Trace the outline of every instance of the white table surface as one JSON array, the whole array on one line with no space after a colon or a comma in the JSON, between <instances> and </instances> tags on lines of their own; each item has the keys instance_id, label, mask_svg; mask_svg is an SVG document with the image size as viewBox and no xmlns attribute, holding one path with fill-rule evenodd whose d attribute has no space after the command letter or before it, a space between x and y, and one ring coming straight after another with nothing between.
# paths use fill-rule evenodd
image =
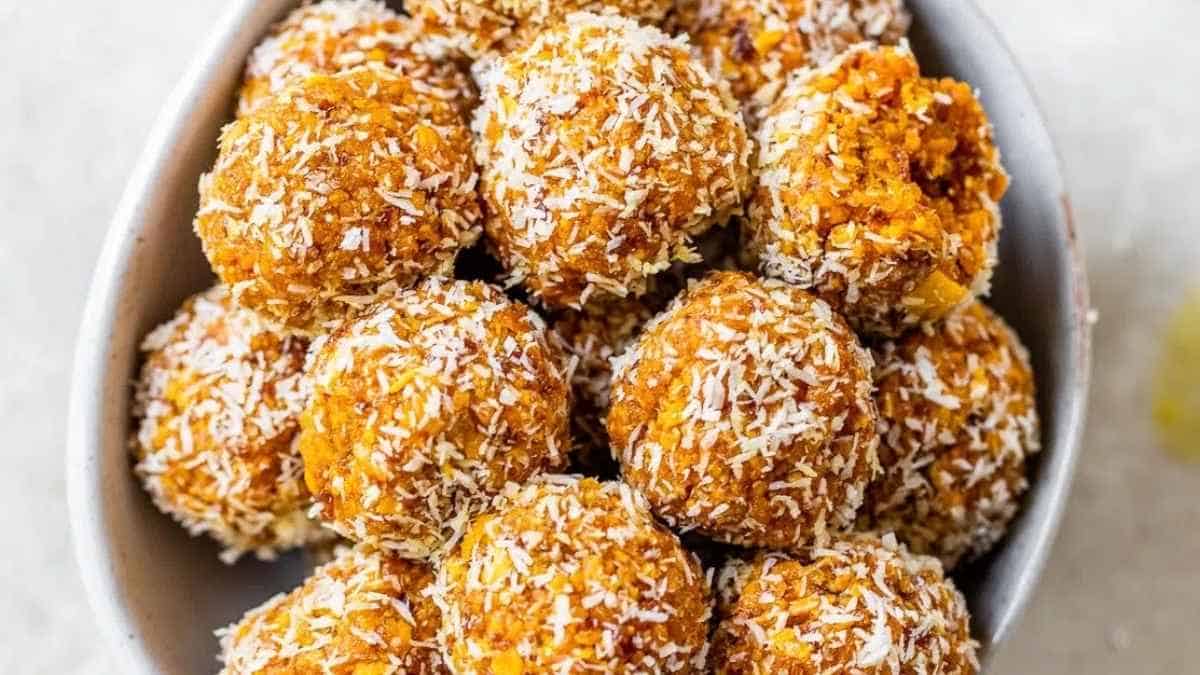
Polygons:
<instances>
[{"instance_id":1,"label":"white table surface","mask_svg":"<svg viewBox=\"0 0 1200 675\"><path fill-rule=\"evenodd\" d=\"M1193 35L1200 22L1200 2L1173 0L1141 3L1124 0L981 0L1026 68L1062 151L1091 273L1094 305L1100 310L1089 431L1068 516L1033 605L995 662L995 673L1196 673L1195 641L1200 599L1200 465L1178 463L1157 448L1148 419L1148 366L1157 357L1157 332L1186 287L1200 285L1200 43ZM8 542L0 556L0 673L118 673L85 604L68 540L62 466L65 404L73 341L95 254L122 186L158 108L223 4L213 1L40 2L0 0L0 313L6 328L0 356L0 426L5 432L5 469L0 471L0 528Z\"/></svg>"}]
</instances>

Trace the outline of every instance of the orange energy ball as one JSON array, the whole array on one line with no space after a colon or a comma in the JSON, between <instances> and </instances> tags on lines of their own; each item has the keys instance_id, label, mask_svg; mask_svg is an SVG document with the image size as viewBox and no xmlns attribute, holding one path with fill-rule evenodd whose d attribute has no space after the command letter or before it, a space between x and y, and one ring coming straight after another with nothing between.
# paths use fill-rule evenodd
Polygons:
<instances>
[{"instance_id":1,"label":"orange energy ball","mask_svg":"<svg viewBox=\"0 0 1200 675\"><path fill-rule=\"evenodd\" d=\"M465 528L468 518L510 482L520 483L539 473L564 469L568 458L570 391L559 352L549 341L543 321L526 306L508 299L499 289L482 283L432 278L369 309L315 345L310 368L313 392L302 418L301 448L308 484L318 502L321 516L341 535L357 541L370 541L408 557L428 557Z\"/></svg>"},{"instance_id":2,"label":"orange energy ball","mask_svg":"<svg viewBox=\"0 0 1200 675\"><path fill-rule=\"evenodd\" d=\"M890 535L879 539L859 534L798 556L779 553L761 554L750 563L735 563L736 568L722 577L733 578L733 599L721 608L711 659L717 675L782 673L790 675L817 675L827 673L860 673L864 675L918 675L922 674L967 675L978 672L977 645L970 637L966 602L935 558L911 554Z\"/></svg>"},{"instance_id":3,"label":"orange energy ball","mask_svg":"<svg viewBox=\"0 0 1200 675\"><path fill-rule=\"evenodd\" d=\"M138 426L130 442L136 462L135 471L159 509L183 524L192 535L207 533L225 548L221 558L230 563L249 551L269 560L279 551L323 538L326 534L304 514L311 500L302 480L301 458L293 443L306 395L301 373L307 342L276 333L253 313L235 306L225 286L218 286L189 298L171 319L147 335L141 346L146 358L135 388L134 416Z\"/></svg>"},{"instance_id":4,"label":"orange energy ball","mask_svg":"<svg viewBox=\"0 0 1200 675\"><path fill-rule=\"evenodd\" d=\"M475 191L477 176L470 154L470 135L457 111L443 99L429 95L409 77L378 67L363 67L332 75L314 75L274 97L271 102L223 129L217 163L200 181L200 207L194 225L215 272L229 286L238 302L295 331L318 333L353 311L425 275L451 270L457 252L479 237L480 208Z\"/></svg>"},{"instance_id":5,"label":"orange energy ball","mask_svg":"<svg viewBox=\"0 0 1200 675\"><path fill-rule=\"evenodd\" d=\"M473 59L485 59L524 47L541 33L576 11L613 11L640 23L659 24L672 6L672 0L566 0L551 2L544 0L410 0L405 4L409 11L422 22L426 34L425 41L432 53L449 57L458 56Z\"/></svg>"},{"instance_id":6,"label":"orange energy ball","mask_svg":"<svg viewBox=\"0 0 1200 675\"><path fill-rule=\"evenodd\" d=\"M877 471L876 411L871 396L871 359L848 326L827 304L795 286L738 272L716 272L695 284L646 327L636 342L614 361L612 400L606 424L625 480L647 497L655 514L674 527L699 532L721 542L756 547L787 548L828 541L829 534L851 527L867 486Z\"/></svg>"},{"instance_id":7,"label":"orange energy ball","mask_svg":"<svg viewBox=\"0 0 1200 675\"><path fill-rule=\"evenodd\" d=\"M579 462L588 469L603 466L611 453L608 435L603 422L609 406L612 371L611 361L633 342L642 328L656 313L656 308L666 304L644 297L623 299L596 308L588 307L581 310L564 310L555 316L551 325L552 335L559 343L568 359L575 406L571 417Z\"/></svg>"},{"instance_id":8,"label":"orange energy ball","mask_svg":"<svg viewBox=\"0 0 1200 675\"><path fill-rule=\"evenodd\" d=\"M882 531L892 531L914 551L939 557L947 568L954 568L961 559L978 557L989 550L1003 535L1019 507L1019 499L1026 489L1026 458L1040 448L1034 379L1027 351L1004 321L981 303L975 301L940 324L885 343L876 350L876 397L883 433L880 455L885 474L869 489L861 525Z\"/></svg>"},{"instance_id":9,"label":"orange energy ball","mask_svg":"<svg viewBox=\"0 0 1200 675\"><path fill-rule=\"evenodd\" d=\"M524 673L704 673L711 610L707 580L696 558L684 549L675 535L654 521L644 501L625 484L564 476L544 476L523 487L512 486L488 513L477 518L440 567L436 596L444 611L441 638L449 665L454 672L517 675Z\"/></svg>"},{"instance_id":10,"label":"orange energy ball","mask_svg":"<svg viewBox=\"0 0 1200 675\"><path fill-rule=\"evenodd\" d=\"M866 41L896 45L906 34L912 19L901 0L679 0L667 22L670 31L688 33L696 52L714 74L728 81L733 92L753 119L774 101L785 85L790 74L804 67L823 65L853 45Z\"/></svg>"},{"instance_id":11,"label":"orange energy ball","mask_svg":"<svg viewBox=\"0 0 1200 675\"><path fill-rule=\"evenodd\" d=\"M245 614L240 621L220 631L222 675L372 675L390 673L429 675L448 673L436 644L436 633L441 621L440 611L425 591L434 581L434 573L427 563L406 560L376 549L362 545L341 550L333 561L317 569L300 587L287 594L281 594Z\"/></svg>"},{"instance_id":12,"label":"orange energy ball","mask_svg":"<svg viewBox=\"0 0 1200 675\"><path fill-rule=\"evenodd\" d=\"M799 71L767 114L758 132L757 187L750 202L745 238L763 273L811 289L843 313L860 332L892 337L919 323L936 320L988 289L1000 225L997 204L1008 186L988 119L968 84L953 80L921 77L916 60L907 49L858 46L821 69Z\"/></svg>"},{"instance_id":13,"label":"orange energy ball","mask_svg":"<svg viewBox=\"0 0 1200 675\"><path fill-rule=\"evenodd\" d=\"M364 65L378 65L393 69L412 78L414 87L423 92L451 103L464 114L474 107L475 92L467 74L453 62L436 60L422 51L422 29L409 18L394 12L376 0L326 0L298 8L273 27L270 34L255 48L248 60L238 105L238 116L245 116L267 103L286 87L313 74L332 74Z\"/></svg>"},{"instance_id":14,"label":"orange energy ball","mask_svg":"<svg viewBox=\"0 0 1200 675\"><path fill-rule=\"evenodd\" d=\"M685 43L671 39L658 30L612 14L575 13L521 50L508 54L483 74L481 108L476 112L477 154L488 213L485 226L489 240L513 282L522 282L546 307L575 309L588 302L645 294L651 276L668 268L675 261L698 262L692 239L738 212L749 185L749 141L735 102L688 53Z\"/></svg>"}]
</instances>

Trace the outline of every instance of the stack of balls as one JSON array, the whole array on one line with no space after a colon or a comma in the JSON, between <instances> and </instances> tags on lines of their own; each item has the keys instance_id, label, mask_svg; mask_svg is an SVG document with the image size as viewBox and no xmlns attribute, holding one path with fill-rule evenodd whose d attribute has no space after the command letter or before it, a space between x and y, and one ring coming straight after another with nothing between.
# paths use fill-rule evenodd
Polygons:
<instances>
[{"instance_id":1,"label":"stack of balls","mask_svg":"<svg viewBox=\"0 0 1200 675\"><path fill-rule=\"evenodd\" d=\"M1012 329L977 299L989 289L1007 181L986 115L969 84L923 76L903 37L910 20L900 0L624 0L559 4L453 0L412 1L409 16L368 0L328 0L296 9L252 52L234 120L221 133L217 160L202 180L195 230L219 280L146 337L133 410L135 471L160 510L220 543L223 560L340 543L334 556L301 585L220 630L222 673L492 673L973 673L979 669L965 601L946 572L991 550L1016 512L1039 435L1029 357Z\"/></svg>"}]
</instances>

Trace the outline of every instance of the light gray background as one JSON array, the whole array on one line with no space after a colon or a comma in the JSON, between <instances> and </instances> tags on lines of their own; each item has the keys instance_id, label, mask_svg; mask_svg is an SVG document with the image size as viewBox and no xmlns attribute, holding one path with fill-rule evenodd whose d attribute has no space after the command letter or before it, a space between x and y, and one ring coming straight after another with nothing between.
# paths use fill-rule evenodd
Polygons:
<instances>
[{"instance_id":1,"label":"light gray background","mask_svg":"<svg viewBox=\"0 0 1200 675\"><path fill-rule=\"evenodd\" d=\"M1179 673L1200 670L1195 655L1200 589L1200 465L1177 463L1157 448L1149 422L1148 367L1157 359L1158 331L1186 288L1200 285L1200 89L1200 45L1191 28L1200 24L1200 1L1174 0L1140 3L1123 0L981 0L1029 74L1060 146L1089 262L1094 305L1100 310L1089 430L1068 515L1034 604L995 662L995 673ZM0 326L0 428L4 433L0 486L0 673L117 673L85 603L70 549L62 471L65 406L72 345L94 258L116 200L156 112L223 5L220 1L23 2L0 0Z\"/></svg>"}]
</instances>

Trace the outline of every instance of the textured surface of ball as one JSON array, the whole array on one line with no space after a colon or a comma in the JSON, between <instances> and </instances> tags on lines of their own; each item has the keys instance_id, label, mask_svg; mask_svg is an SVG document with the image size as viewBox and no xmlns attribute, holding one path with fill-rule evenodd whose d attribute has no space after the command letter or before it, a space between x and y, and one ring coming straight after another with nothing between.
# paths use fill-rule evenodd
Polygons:
<instances>
[{"instance_id":1,"label":"textured surface of ball","mask_svg":"<svg viewBox=\"0 0 1200 675\"><path fill-rule=\"evenodd\" d=\"M578 465L589 470L608 470L613 468L609 438L604 423L609 406L612 369L611 360L631 345L642 328L667 301L656 298L640 297L622 299L599 307L580 310L563 310L555 315L551 324L553 336L558 340L569 363L574 402L572 417L573 439L576 446L576 460Z\"/></svg>"},{"instance_id":2,"label":"textured surface of ball","mask_svg":"<svg viewBox=\"0 0 1200 675\"><path fill-rule=\"evenodd\" d=\"M1026 459L1040 447L1034 380L1027 351L1003 320L978 301L945 319L941 324L882 344L876 351L876 399L883 431L880 455L884 473L869 491L862 524L883 531L892 531L915 552L938 556L949 569L963 559L981 556L1001 538L1019 507L1019 498L1027 488Z\"/></svg>"},{"instance_id":3,"label":"textured surface of ball","mask_svg":"<svg viewBox=\"0 0 1200 675\"><path fill-rule=\"evenodd\" d=\"M489 513L478 518L440 568L437 595L445 617L441 637L454 672L517 675L524 673L702 673L704 667L711 610L706 579L695 558L684 550L676 536L655 522L642 499L624 484L565 476L547 476L507 492Z\"/></svg>"},{"instance_id":4,"label":"textured surface of ball","mask_svg":"<svg viewBox=\"0 0 1200 675\"><path fill-rule=\"evenodd\" d=\"M893 539L856 536L796 557L778 553L761 554L750 562L739 562L722 576L730 586L731 602L723 605L713 644L713 671L723 675L785 673L791 675L843 673L918 675L937 673L947 675L977 673L977 644L970 637L967 604L935 558L910 554Z\"/></svg>"},{"instance_id":5,"label":"textured surface of ball","mask_svg":"<svg viewBox=\"0 0 1200 675\"><path fill-rule=\"evenodd\" d=\"M362 67L334 75L314 75L277 95L270 103L224 128L216 165L200 180L200 206L194 225L214 270L241 303L294 330L318 333L354 310L422 276L451 269L457 252L479 238L480 208L475 190L477 176L470 154L470 135L457 111L443 100L426 94L408 77L380 67Z\"/></svg>"},{"instance_id":6,"label":"textured surface of ball","mask_svg":"<svg viewBox=\"0 0 1200 675\"><path fill-rule=\"evenodd\" d=\"M320 514L339 534L357 541L371 541L410 557L427 557L463 528L471 514L510 482L522 482L541 472L562 470L569 450L570 390L557 349L548 341L544 322L526 306L508 299L499 289L482 283L431 278L350 320L314 349L311 371L314 392L302 418L301 450L308 484L320 506Z\"/></svg>"},{"instance_id":7,"label":"textured surface of ball","mask_svg":"<svg viewBox=\"0 0 1200 675\"><path fill-rule=\"evenodd\" d=\"M490 58L525 46L543 32L575 11L614 11L641 23L654 25L660 23L672 5L669 0L410 0L407 4L409 10L423 22L427 34L425 40L433 53L446 56L459 55L473 59Z\"/></svg>"},{"instance_id":8,"label":"textured surface of ball","mask_svg":"<svg viewBox=\"0 0 1200 675\"><path fill-rule=\"evenodd\" d=\"M465 71L453 62L435 59L424 51L422 29L414 21L389 9L381 2L374 0L326 0L298 8L273 27L270 34L254 49L248 60L238 104L238 116L247 115L268 102L286 87L313 74L332 74L364 65L379 65L401 72L412 78L414 87L432 96L446 100L465 114L473 107L476 100L474 89Z\"/></svg>"},{"instance_id":9,"label":"textured surface of ball","mask_svg":"<svg viewBox=\"0 0 1200 675\"><path fill-rule=\"evenodd\" d=\"M301 371L307 342L278 334L253 313L235 306L226 288L218 286L188 299L172 318L147 335L141 346L146 358L135 386L134 416L138 425L131 440L136 472L158 508L184 525L191 534L207 533L226 548L221 557L229 563L247 551L269 560L279 551L322 538L325 533L304 515L311 500L302 480L301 458L293 443L305 397Z\"/></svg>"},{"instance_id":10,"label":"textured surface of ball","mask_svg":"<svg viewBox=\"0 0 1200 675\"><path fill-rule=\"evenodd\" d=\"M697 531L725 543L784 548L825 541L830 533L851 526L867 485L876 473L876 412L871 396L871 358L844 321L824 302L791 285L738 272L716 272L691 287L646 327L636 343L614 362L612 400L606 424L625 479L647 497L656 514L674 527Z\"/></svg>"},{"instance_id":11,"label":"textured surface of ball","mask_svg":"<svg viewBox=\"0 0 1200 675\"><path fill-rule=\"evenodd\" d=\"M220 675L378 675L389 673L424 675L447 673L435 638L440 622L440 610L425 593L435 575L427 563L402 559L376 549L360 545L340 551L333 561L318 568L300 587L287 594L281 594L245 614L238 622L218 632L222 645Z\"/></svg>"},{"instance_id":12,"label":"textured surface of ball","mask_svg":"<svg viewBox=\"0 0 1200 675\"><path fill-rule=\"evenodd\" d=\"M726 79L752 120L775 99L782 90L790 74L804 67L823 65L851 46L864 41L896 45L905 35L912 20L902 0L682 0L677 3L667 23L669 30L688 34L696 52L715 75Z\"/></svg>"},{"instance_id":13,"label":"textured surface of ball","mask_svg":"<svg viewBox=\"0 0 1200 675\"><path fill-rule=\"evenodd\" d=\"M690 55L686 45L655 29L612 14L574 13L521 50L508 54L485 72L481 86L482 105L476 113L477 153L487 211L486 234L513 282L522 282L542 304L552 307L578 307L592 300L645 294L651 276L668 268L673 261L698 261L691 239L738 212L749 185L749 141L735 102Z\"/></svg>"},{"instance_id":14,"label":"textured surface of ball","mask_svg":"<svg viewBox=\"0 0 1200 675\"><path fill-rule=\"evenodd\" d=\"M892 337L919 323L936 320L988 289L1001 220L997 204L1008 186L987 116L967 83L922 77L912 54L905 49L858 46L821 68L800 71L768 112L758 132L757 186L748 208L746 243L763 273L809 288L838 308L859 331Z\"/></svg>"}]
</instances>

